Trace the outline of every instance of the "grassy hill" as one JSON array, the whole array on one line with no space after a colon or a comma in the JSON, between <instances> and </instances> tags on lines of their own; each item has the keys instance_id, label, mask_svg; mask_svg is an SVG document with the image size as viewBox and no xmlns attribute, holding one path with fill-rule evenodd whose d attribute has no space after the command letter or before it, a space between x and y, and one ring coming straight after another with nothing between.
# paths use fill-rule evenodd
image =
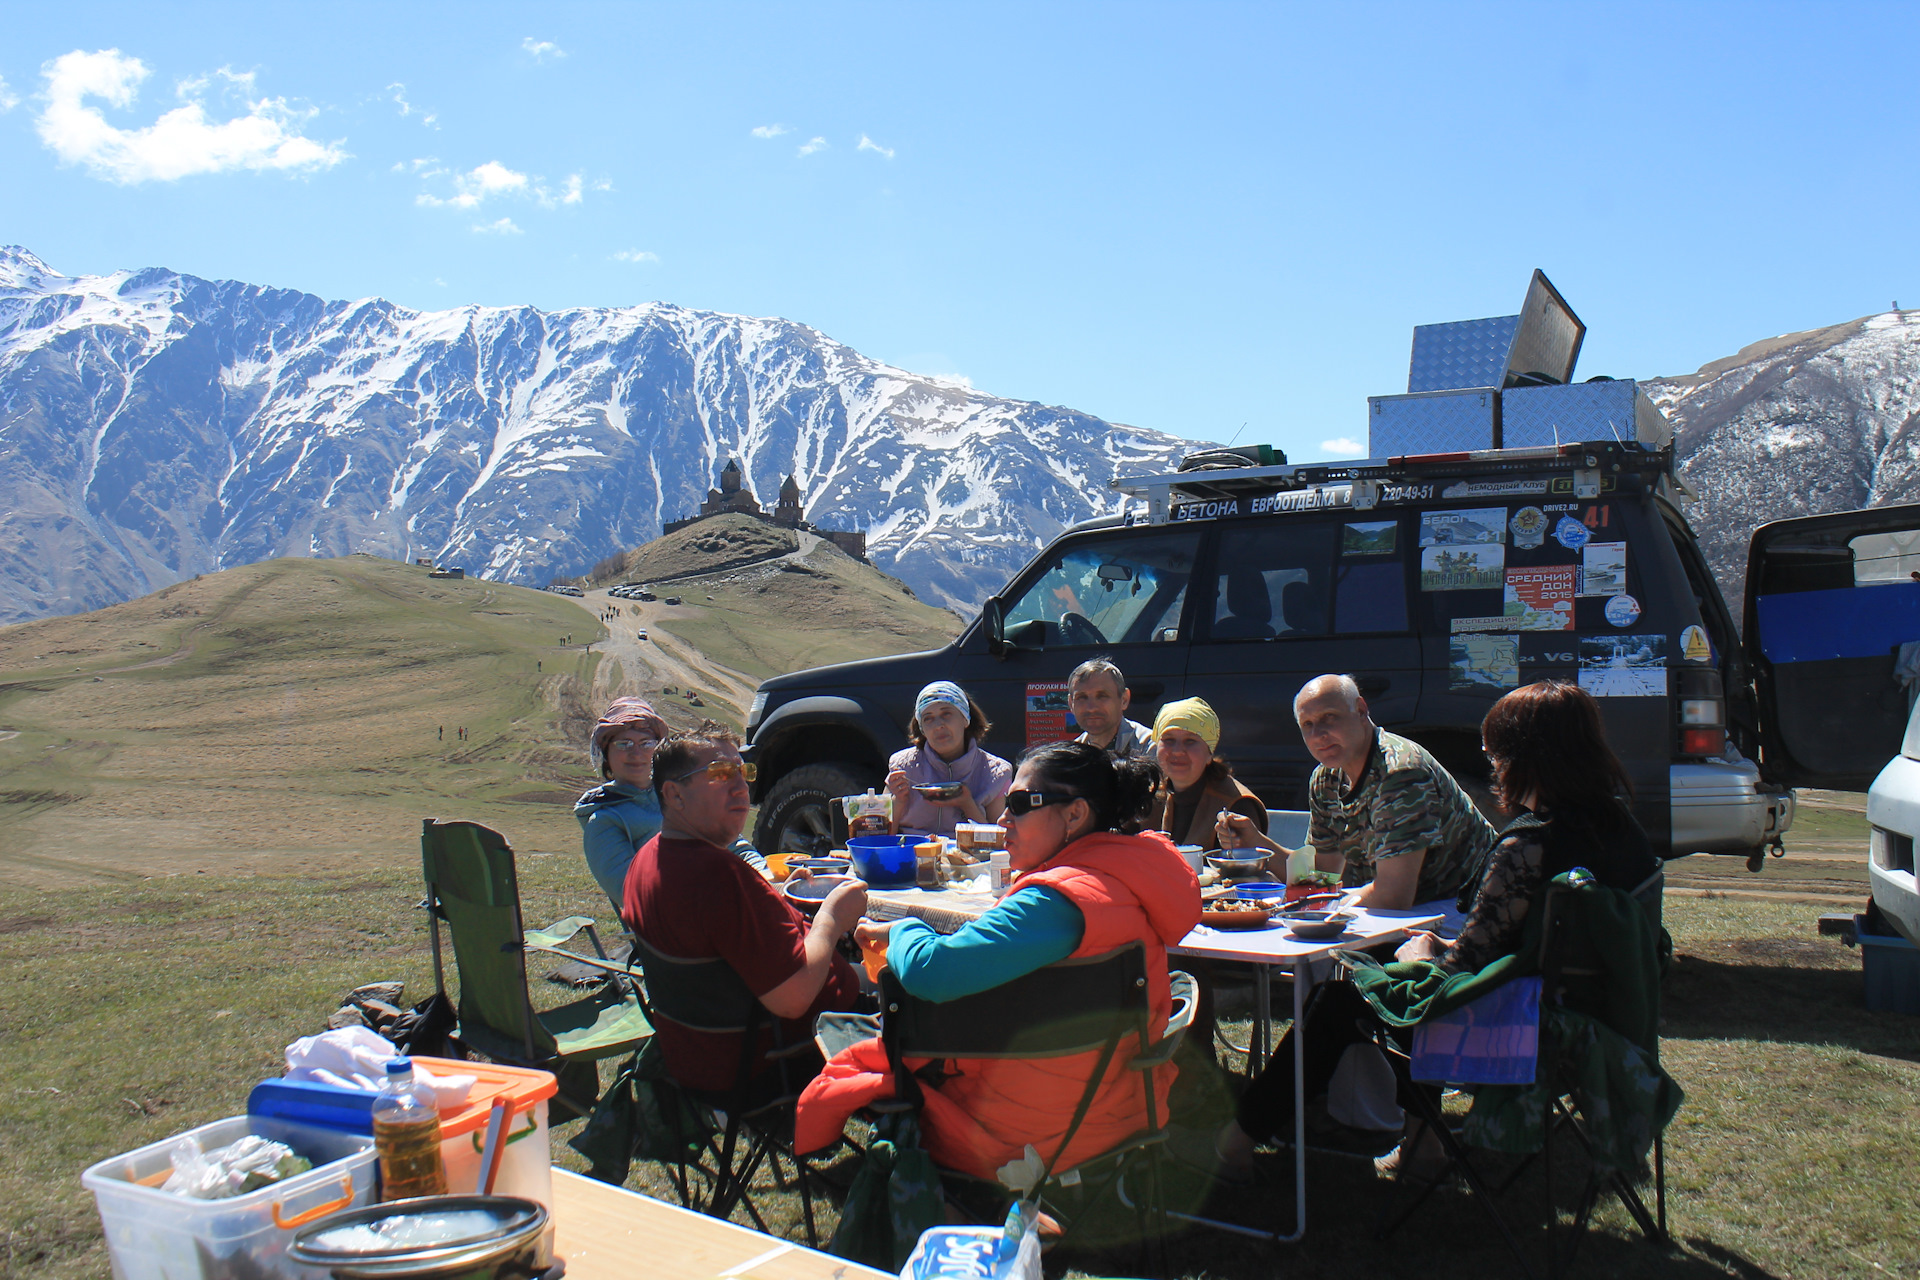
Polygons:
<instances>
[{"instance_id":1,"label":"grassy hill","mask_svg":"<svg viewBox=\"0 0 1920 1280\"><path fill-rule=\"evenodd\" d=\"M422 816L461 817L499 827L524 851L578 849L570 802L592 779L582 745L599 706L616 692L644 692L677 724L710 715L738 724L755 682L778 671L941 644L960 628L953 614L918 603L902 585L821 541L737 517L706 522L634 552L643 565L732 566L674 584L684 606L641 605L607 628L595 614L622 602L568 597L478 580L429 579L423 568L367 557L277 560L211 574L105 610L0 628L0 880L25 885L82 884L174 874L332 872L346 865L411 863ZM670 634L636 643L636 625ZM707 695L696 709L684 697L697 684Z\"/></svg>"}]
</instances>

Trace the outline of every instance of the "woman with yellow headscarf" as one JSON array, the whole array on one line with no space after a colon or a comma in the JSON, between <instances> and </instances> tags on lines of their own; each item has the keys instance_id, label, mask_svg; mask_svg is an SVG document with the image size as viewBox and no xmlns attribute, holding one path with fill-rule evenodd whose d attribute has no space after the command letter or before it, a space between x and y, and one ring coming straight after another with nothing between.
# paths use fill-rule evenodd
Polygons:
<instances>
[{"instance_id":1,"label":"woman with yellow headscarf","mask_svg":"<svg viewBox=\"0 0 1920 1280\"><path fill-rule=\"evenodd\" d=\"M1158 762L1164 779L1157 796L1158 829L1167 833L1175 844L1213 845L1215 827L1223 810L1248 816L1263 833L1267 828L1267 810L1260 798L1233 778L1230 764L1215 754L1221 737L1218 715L1205 700L1195 697L1165 704L1155 719L1152 732Z\"/></svg>"}]
</instances>

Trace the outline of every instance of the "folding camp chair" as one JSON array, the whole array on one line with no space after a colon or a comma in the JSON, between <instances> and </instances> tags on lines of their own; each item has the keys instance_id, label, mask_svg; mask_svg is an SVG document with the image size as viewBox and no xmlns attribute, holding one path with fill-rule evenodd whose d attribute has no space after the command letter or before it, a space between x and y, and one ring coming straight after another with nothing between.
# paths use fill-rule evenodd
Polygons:
<instances>
[{"instance_id":1,"label":"folding camp chair","mask_svg":"<svg viewBox=\"0 0 1920 1280\"><path fill-rule=\"evenodd\" d=\"M590 918L574 916L537 931L524 929L512 849L498 832L470 822L442 822L428 817L423 823L422 852L437 990L446 993L440 934L441 921L448 925L460 982L458 1034L468 1045L498 1062L554 1071L559 1079L559 1101L584 1115L598 1097L598 1060L631 1052L653 1034L639 999L639 974L607 959ZM536 1011L529 995L525 958L528 951L555 955L606 970L612 980L589 996L550 1010ZM596 955L587 957L561 946L584 931Z\"/></svg>"},{"instance_id":2,"label":"folding camp chair","mask_svg":"<svg viewBox=\"0 0 1920 1280\"><path fill-rule=\"evenodd\" d=\"M647 977L649 1018L703 1033L738 1036L740 1054L733 1088L720 1092L669 1081L688 1101L720 1119L702 1134L681 1136L674 1149L689 1153L689 1139L704 1146L712 1168L684 1160L674 1162L674 1181L683 1205L717 1218L728 1218L736 1206L744 1207L756 1228L767 1233L767 1226L751 1197L751 1183L763 1160L770 1164L777 1180L784 1180L779 1157L784 1155L794 1163L809 1247L818 1247L809 1170L804 1159L793 1150L791 1136L794 1108L800 1089L813 1077L811 1070L803 1077L793 1067L816 1052L811 1037L786 1046L781 1026L724 959L687 959L662 953L635 932L633 953ZM698 1170L712 1184L704 1205L697 1202L688 1168ZM761 1048L763 1038L771 1038L771 1048Z\"/></svg>"},{"instance_id":3,"label":"folding camp chair","mask_svg":"<svg viewBox=\"0 0 1920 1280\"><path fill-rule=\"evenodd\" d=\"M946 1002L927 1002L908 994L890 968L881 971L882 1040L896 1084L896 1104L918 1107L922 1097L920 1082L905 1066L905 1059L1042 1059L1097 1052L1099 1056L1061 1142L1045 1158L1040 1185L1033 1192L1069 1234L1073 1224L1111 1192L1120 1205L1135 1212L1142 1240L1164 1241L1168 1214L1162 1197L1161 1154L1168 1127L1158 1112L1150 1072L1174 1056L1193 1014L1198 989L1189 974L1170 973L1175 1008L1160 1040L1152 1041L1144 946L1136 942L1102 955L1056 963L990 990ZM1127 1066L1144 1074L1147 1125L1116 1146L1067 1170L1056 1167L1088 1112L1116 1052L1131 1034L1138 1050ZM1070 1218L1062 1199L1075 1187L1083 1209ZM1144 1184L1130 1196L1125 1176L1136 1167L1144 1172Z\"/></svg>"},{"instance_id":4,"label":"folding camp chair","mask_svg":"<svg viewBox=\"0 0 1920 1280\"><path fill-rule=\"evenodd\" d=\"M1400 1225L1453 1173L1459 1173L1490 1216L1527 1277L1535 1275L1520 1241L1496 1201L1539 1160L1544 1190L1547 1275L1557 1278L1571 1261L1601 1196L1612 1191L1648 1239L1664 1246L1668 1243L1663 1131L1655 1126L1651 1162L1657 1210L1650 1212L1627 1173L1592 1160L1596 1150L1576 1106L1569 1105L1572 1083L1558 1077L1536 1082L1548 1091L1542 1150L1523 1159L1497 1187L1491 1186L1475 1166L1459 1136L1449 1128L1431 1093L1415 1087L1408 1054L1383 1032L1379 1040L1418 1116L1437 1137L1448 1160L1442 1174L1419 1187L1398 1210L1389 1202L1377 1235L1383 1239ZM1572 916L1572 889L1550 883L1541 907L1546 917L1539 944L1541 1010L1558 1007L1582 1012L1602 1008L1609 971L1593 942ZM1564 1256L1557 1240L1557 1202L1554 1180L1555 1136L1570 1133L1590 1162L1577 1200ZM1652 937L1658 937L1664 871L1657 871L1629 894L1648 916ZM1449 1073L1447 1084L1512 1083L1503 1072L1480 1076ZM1652 1045L1641 1046L1658 1060L1657 1030ZM1538 1070L1551 1071L1553 1065L1540 1061Z\"/></svg>"}]
</instances>

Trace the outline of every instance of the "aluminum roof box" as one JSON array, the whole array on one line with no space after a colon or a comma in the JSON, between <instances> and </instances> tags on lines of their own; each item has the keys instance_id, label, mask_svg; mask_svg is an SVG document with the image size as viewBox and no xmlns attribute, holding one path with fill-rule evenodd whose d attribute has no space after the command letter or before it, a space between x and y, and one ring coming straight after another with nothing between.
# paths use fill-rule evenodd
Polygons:
<instances>
[{"instance_id":1,"label":"aluminum roof box","mask_svg":"<svg viewBox=\"0 0 1920 1280\"><path fill-rule=\"evenodd\" d=\"M1560 383L1570 382L1586 328L1544 274L1535 269L1520 314L1414 327L1407 391L1416 392L1510 386L1523 375L1538 374Z\"/></svg>"},{"instance_id":2,"label":"aluminum roof box","mask_svg":"<svg viewBox=\"0 0 1920 1280\"><path fill-rule=\"evenodd\" d=\"M1501 393L1500 448L1519 448L1577 442L1613 440L1652 449L1665 448L1672 440L1671 425L1632 379L1621 379L1560 386L1512 387Z\"/></svg>"},{"instance_id":3,"label":"aluminum roof box","mask_svg":"<svg viewBox=\"0 0 1920 1280\"><path fill-rule=\"evenodd\" d=\"M1490 386L1466 389L1419 392L1402 395L1369 397L1368 456L1378 458L1493 449L1499 447L1498 430L1500 393Z\"/></svg>"}]
</instances>

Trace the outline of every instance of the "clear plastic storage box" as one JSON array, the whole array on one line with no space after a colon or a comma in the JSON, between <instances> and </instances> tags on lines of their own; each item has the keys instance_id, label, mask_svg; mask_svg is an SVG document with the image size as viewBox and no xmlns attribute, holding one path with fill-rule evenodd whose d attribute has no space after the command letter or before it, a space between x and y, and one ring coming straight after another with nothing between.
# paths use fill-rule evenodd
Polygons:
<instances>
[{"instance_id":1,"label":"clear plastic storage box","mask_svg":"<svg viewBox=\"0 0 1920 1280\"><path fill-rule=\"evenodd\" d=\"M259 1277L323 1280L324 1273L289 1261L284 1253L296 1229L333 1212L375 1202L377 1173L372 1137L263 1117L242 1116L218 1121L94 1164L82 1174L83 1185L93 1193L105 1232L115 1280L254 1280ZM315 1165L311 1171L243 1195L219 1200L198 1200L159 1190L172 1169L169 1153L183 1137L195 1139L204 1152L223 1147L251 1133L283 1142Z\"/></svg>"}]
</instances>

